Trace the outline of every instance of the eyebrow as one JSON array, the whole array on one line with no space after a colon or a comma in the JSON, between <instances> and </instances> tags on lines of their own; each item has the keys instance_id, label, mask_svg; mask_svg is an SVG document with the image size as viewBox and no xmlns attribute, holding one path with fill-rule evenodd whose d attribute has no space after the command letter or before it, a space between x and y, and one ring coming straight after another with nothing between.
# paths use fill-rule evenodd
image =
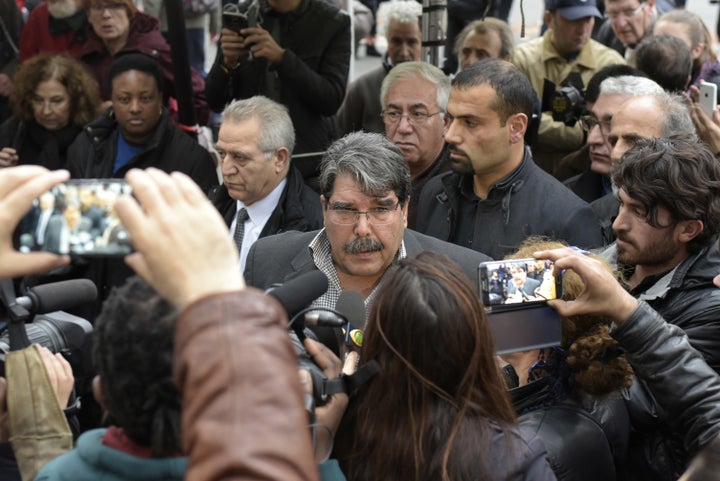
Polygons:
<instances>
[{"instance_id":1,"label":"eyebrow","mask_svg":"<svg viewBox=\"0 0 720 481\"><path fill-rule=\"evenodd\" d=\"M421 102L417 102L419 103L415 103L408 106L408 109L414 109L421 108L428 109L427 105ZM402 107L396 103L390 103L386 106L389 108L392 108L400 110L402 109Z\"/></svg>"},{"instance_id":2,"label":"eyebrow","mask_svg":"<svg viewBox=\"0 0 720 481\"><path fill-rule=\"evenodd\" d=\"M349 210L355 208L355 203L352 201L334 201L330 203L330 209L340 209ZM392 198L377 198L373 197L373 203L378 207L391 207L400 201Z\"/></svg>"}]
</instances>

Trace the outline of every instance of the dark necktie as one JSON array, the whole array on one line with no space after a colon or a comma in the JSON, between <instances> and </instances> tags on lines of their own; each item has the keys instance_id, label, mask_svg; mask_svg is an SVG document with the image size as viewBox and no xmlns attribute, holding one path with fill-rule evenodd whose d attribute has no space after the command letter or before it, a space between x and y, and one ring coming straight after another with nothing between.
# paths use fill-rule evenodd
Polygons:
<instances>
[{"instance_id":1,"label":"dark necktie","mask_svg":"<svg viewBox=\"0 0 720 481\"><path fill-rule=\"evenodd\" d=\"M234 235L234 239L239 253L240 253L242 249L242 245L244 234L244 223L249 217L246 209L242 208L237 212L236 219L236 226Z\"/></svg>"}]
</instances>

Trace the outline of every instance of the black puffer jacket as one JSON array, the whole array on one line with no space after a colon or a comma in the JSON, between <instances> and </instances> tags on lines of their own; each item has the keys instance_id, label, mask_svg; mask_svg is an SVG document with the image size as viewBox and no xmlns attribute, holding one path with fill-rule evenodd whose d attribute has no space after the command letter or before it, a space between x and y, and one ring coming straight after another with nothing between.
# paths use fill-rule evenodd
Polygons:
<instances>
[{"instance_id":1,"label":"black puffer jacket","mask_svg":"<svg viewBox=\"0 0 720 481\"><path fill-rule=\"evenodd\" d=\"M257 95L264 95L287 106L297 134L295 153L322 152L337 136L337 126L334 116L342 104L346 91L350 58L350 19L348 15L322 0L304 0L296 11L279 15L262 0L261 5L263 21L261 26L271 34L281 48L286 49L280 65L270 67L265 59L242 60L239 66L229 74L222 68L223 58L220 48L214 64L206 79L206 94L210 108L220 112L231 100L248 98ZM295 164L304 177L312 176L316 171L318 159L296 159Z\"/></svg>"},{"instance_id":2,"label":"black puffer jacket","mask_svg":"<svg viewBox=\"0 0 720 481\"><path fill-rule=\"evenodd\" d=\"M99 118L87 125L68 150L68 168L72 178L122 178L129 169L154 167L167 172L180 171L191 177L206 193L218 183L216 170L208 151L170 121L167 110L163 107L163 114L152 136L145 149L116 172L113 172L117 149L119 128L110 108Z\"/></svg>"}]
</instances>

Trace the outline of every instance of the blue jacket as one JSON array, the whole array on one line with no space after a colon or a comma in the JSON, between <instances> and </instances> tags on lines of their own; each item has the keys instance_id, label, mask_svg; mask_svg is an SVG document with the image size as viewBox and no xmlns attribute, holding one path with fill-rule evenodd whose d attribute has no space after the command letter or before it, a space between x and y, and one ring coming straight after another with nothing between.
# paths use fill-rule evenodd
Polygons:
<instances>
[{"instance_id":1,"label":"blue jacket","mask_svg":"<svg viewBox=\"0 0 720 481\"><path fill-rule=\"evenodd\" d=\"M35 481L96 481L101 479L105 481L182 481L187 467L187 457L159 458L139 458L107 446L102 443L102 438L107 429L95 429L82 434L78 439L76 448L69 452L53 460L40 470Z\"/></svg>"}]
</instances>

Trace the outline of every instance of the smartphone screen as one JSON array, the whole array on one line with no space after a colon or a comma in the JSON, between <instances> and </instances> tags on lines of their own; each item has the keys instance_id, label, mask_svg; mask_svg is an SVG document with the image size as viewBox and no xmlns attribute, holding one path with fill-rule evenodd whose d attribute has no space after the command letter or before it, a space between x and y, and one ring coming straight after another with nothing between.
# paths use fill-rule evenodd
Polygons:
<instances>
[{"instance_id":1,"label":"smartphone screen","mask_svg":"<svg viewBox=\"0 0 720 481\"><path fill-rule=\"evenodd\" d=\"M495 306L508 306L515 305L524 307L528 304L535 304L544 303L548 300L555 299L562 295L562 288L561 277L554 277L554 266L552 261L529 258L508 260L484 262L479 265L479 274L482 302L486 307Z\"/></svg>"},{"instance_id":2,"label":"smartphone screen","mask_svg":"<svg viewBox=\"0 0 720 481\"><path fill-rule=\"evenodd\" d=\"M19 249L24 252L45 251L62 254L73 254L85 256L123 256L133 251L130 236L121 224L113 206L120 196L131 193L131 188L125 181L117 179L84 179L71 181L57 185L34 201L33 205L20 224Z\"/></svg>"}]
</instances>

